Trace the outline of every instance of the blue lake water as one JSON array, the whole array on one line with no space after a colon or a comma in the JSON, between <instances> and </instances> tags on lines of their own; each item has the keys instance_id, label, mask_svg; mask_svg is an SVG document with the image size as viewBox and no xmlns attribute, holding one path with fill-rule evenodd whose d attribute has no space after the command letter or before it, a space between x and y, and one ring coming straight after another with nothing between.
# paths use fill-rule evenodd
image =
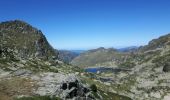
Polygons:
<instances>
[{"instance_id":1,"label":"blue lake water","mask_svg":"<svg viewBox=\"0 0 170 100\"><path fill-rule=\"evenodd\" d=\"M124 71L128 71L130 70L122 69L116 68L118 69L111 68L97 67L95 68L86 68L85 70L86 72L97 73L98 71L103 72L109 72L107 71L112 72L117 72Z\"/></svg>"},{"instance_id":2,"label":"blue lake water","mask_svg":"<svg viewBox=\"0 0 170 100\"><path fill-rule=\"evenodd\" d=\"M87 72L98 73L96 72L101 70L102 69L98 68L88 68L84 70Z\"/></svg>"},{"instance_id":3,"label":"blue lake water","mask_svg":"<svg viewBox=\"0 0 170 100\"><path fill-rule=\"evenodd\" d=\"M97 73L98 71L102 72L111 71L114 69L112 68L106 68L102 67L98 68L99 67L95 68L86 68L85 71L88 72Z\"/></svg>"}]
</instances>

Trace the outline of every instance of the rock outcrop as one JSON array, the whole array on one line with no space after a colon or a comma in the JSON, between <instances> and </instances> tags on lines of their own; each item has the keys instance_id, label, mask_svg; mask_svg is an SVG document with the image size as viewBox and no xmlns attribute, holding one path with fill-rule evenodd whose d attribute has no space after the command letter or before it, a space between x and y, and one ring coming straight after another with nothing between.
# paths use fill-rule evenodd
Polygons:
<instances>
[{"instance_id":1,"label":"rock outcrop","mask_svg":"<svg viewBox=\"0 0 170 100\"><path fill-rule=\"evenodd\" d=\"M90 89L86 87L89 87L84 85L83 85L76 75L72 74L65 75L61 73L45 73L41 74L41 75L37 77L38 76L31 77L36 81L38 81L39 88L35 92L36 94L43 95L48 95L46 94L54 95L60 97L64 99L71 99L81 98L88 99L86 98L93 99L93 98L90 94ZM80 100L82 99L78 99Z\"/></svg>"},{"instance_id":2,"label":"rock outcrop","mask_svg":"<svg viewBox=\"0 0 170 100\"><path fill-rule=\"evenodd\" d=\"M170 63L168 61L163 67L163 72L170 72Z\"/></svg>"},{"instance_id":3,"label":"rock outcrop","mask_svg":"<svg viewBox=\"0 0 170 100\"><path fill-rule=\"evenodd\" d=\"M33 58L37 57L38 58L49 59L53 57L53 56L57 56L54 50L50 45L41 31L33 27L25 22L19 20L15 20L13 21L9 21L0 23L0 56L3 57L10 57L8 58L20 57L24 59L29 58Z\"/></svg>"}]
</instances>

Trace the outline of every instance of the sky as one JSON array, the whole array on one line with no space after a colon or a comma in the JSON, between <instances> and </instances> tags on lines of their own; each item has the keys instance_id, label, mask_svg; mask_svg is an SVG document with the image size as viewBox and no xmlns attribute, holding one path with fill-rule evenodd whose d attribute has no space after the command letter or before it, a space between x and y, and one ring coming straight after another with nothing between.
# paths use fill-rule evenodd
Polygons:
<instances>
[{"instance_id":1,"label":"sky","mask_svg":"<svg viewBox=\"0 0 170 100\"><path fill-rule=\"evenodd\" d=\"M118 48L131 46L135 46L146 45L149 41L162 35L164 35L170 32L170 0L0 0L0 22L17 19L22 20L41 30L44 34L49 42L54 48L59 49L67 49L71 50L86 49L90 49L100 47L111 47Z\"/></svg>"}]
</instances>

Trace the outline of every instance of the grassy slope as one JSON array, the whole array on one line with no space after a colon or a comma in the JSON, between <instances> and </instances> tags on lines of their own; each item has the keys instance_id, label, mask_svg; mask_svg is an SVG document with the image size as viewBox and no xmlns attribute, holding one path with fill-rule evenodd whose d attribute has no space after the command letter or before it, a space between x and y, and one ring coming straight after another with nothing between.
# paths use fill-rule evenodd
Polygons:
<instances>
[{"instance_id":1,"label":"grassy slope","mask_svg":"<svg viewBox=\"0 0 170 100\"><path fill-rule=\"evenodd\" d=\"M118 61L123 61L125 56L129 56L128 55L127 53L120 53L116 51L113 49L105 49L99 50L101 49L97 49L94 51L91 50L81 54L81 55L75 58L72 62L73 65L76 65L82 67L100 66L101 64L101 66L105 64L112 65L110 64L114 64L111 66L116 66L114 65L120 62ZM108 62L113 62L109 64Z\"/></svg>"}]
</instances>

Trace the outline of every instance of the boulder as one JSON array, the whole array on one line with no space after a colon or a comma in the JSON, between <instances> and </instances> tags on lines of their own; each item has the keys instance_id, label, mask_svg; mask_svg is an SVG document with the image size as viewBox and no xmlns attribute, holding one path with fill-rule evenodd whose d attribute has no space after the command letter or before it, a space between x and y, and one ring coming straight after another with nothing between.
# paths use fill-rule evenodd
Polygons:
<instances>
[{"instance_id":1,"label":"boulder","mask_svg":"<svg viewBox=\"0 0 170 100\"><path fill-rule=\"evenodd\" d=\"M38 83L38 89L33 93L40 95L45 95L50 94L50 95L59 97L65 100L66 99L73 99L78 97L82 98L86 98L86 97L90 98L89 95L91 94L90 90L87 86L82 84L81 82L75 74L69 74L65 75L67 74L58 73L46 72L48 73L43 73L38 76L40 78L34 78Z\"/></svg>"},{"instance_id":2,"label":"boulder","mask_svg":"<svg viewBox=\"0 0 170 100\"><path fill-rule=\"evenodd\" d=\"M170 63L166 63L163 67L163 72L170 72Z\"/></svg>"},{"instance_id":3,"label":"boulder","mask_svg":"<svg viewBox=\"0 0 170 100\"><path fill-rule=\"evenodd\" d=\"M87 93L91 91L90 90L84 86L77 80L73 81L69 81L71 82L67 81L67 83L65 83L61 84L61 89L63 92L63 98L68 98L66 99L74 98L78 96L80 97L84 97L85 98Z\"/></svg>"}]
</instances>

